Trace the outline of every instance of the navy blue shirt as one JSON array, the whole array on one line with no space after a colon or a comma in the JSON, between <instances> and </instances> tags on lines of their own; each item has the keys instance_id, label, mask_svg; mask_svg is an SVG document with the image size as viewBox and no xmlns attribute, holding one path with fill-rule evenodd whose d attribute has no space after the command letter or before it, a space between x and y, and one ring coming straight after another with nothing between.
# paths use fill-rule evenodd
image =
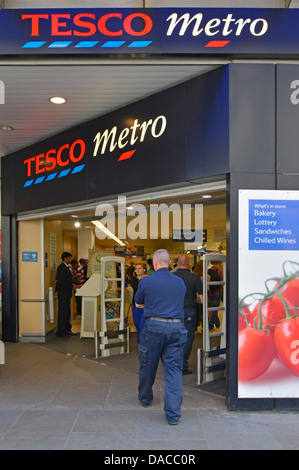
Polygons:
<instances>
[{"instance_id":1,"label":"navy blue shirt","mask_svg":"<svg viewBox=\"0 0 299 470\"><path fill-rule=\"evenodd\" d=\"M144 277L140 280L138 289L135 295L135 303L140 304L144 304L144 313L146 318L153 316L164 318L171 318L184 319L184 300L186 289L184 282L178 277L171 273L168 268L160 268L152 275Z\"/></svg>"}]
</instances>

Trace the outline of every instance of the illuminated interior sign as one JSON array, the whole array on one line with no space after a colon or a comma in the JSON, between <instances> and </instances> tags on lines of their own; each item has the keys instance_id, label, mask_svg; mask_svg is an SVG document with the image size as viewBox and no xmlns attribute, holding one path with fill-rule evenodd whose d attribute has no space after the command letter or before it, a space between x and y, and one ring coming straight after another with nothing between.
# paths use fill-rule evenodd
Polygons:
<instances>
[{"instance_id":1,"label":"illuminated interior sign","mask_svg":"<svg viewBox=\"0 0 299 470\"><path fill-rule=\"evenodd\" d=\"M77 139L71 143L66 143L57 148L52 148L46 151L24 159L23 163L26 171L26 181L23 187L29 187L35 184L46 182L69 175L76 174L82 171L86 164L83 160L86 154L86 146L85 141L81 139ZM136 153L136 145L144 142L147 137L156 139L162 136L166 129L167 125L167 118L163 115L159 115L153 119L149 119L140 123L138 119L134 119L131 126L123 128L120 131L116 125L111 130L98 131L93 140L94 145L93 156L103 155L107 152L117 152L117 162L130 159Z\"/></svg>"}]
</instances>

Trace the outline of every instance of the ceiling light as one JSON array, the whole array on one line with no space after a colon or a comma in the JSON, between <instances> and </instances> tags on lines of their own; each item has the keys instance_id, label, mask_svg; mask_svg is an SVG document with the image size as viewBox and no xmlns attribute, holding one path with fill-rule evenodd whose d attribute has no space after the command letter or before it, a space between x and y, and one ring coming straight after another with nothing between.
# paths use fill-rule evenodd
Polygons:
<instances>
[{"instance_id":1,"label":"ceiling light","mask_svg":"<svg viewBox=\"0 0 299 470\"><path fill-rule=\"evenodd\" d=\"M62 104L66 102L66 99L62 97L57 96L53 96L55 97L50 98L50 101L54 104Z\"/></svg>"},{"instance_id":2,"label":"ceiling light","mask_svg":"<svg viewBox=\"0 0 299 470\"><path fill-rule=\"evenodd\" d=\"M6 131L12 131L13 129L13 127L9 125L1 125L0 128L1 130Z\"/></svg>"},{"instance_id":3,"label":"ceiling light","mask_svg":"<svg viewBox=\"0 0 299 470\"><path fill-rule=\"evenodd\" d=\"M125 243L124 243L119 239L105 226L99 221L92 221L92 222L95 226L101 230L109 237L115 240L119 245L124 246L125 246Z\"/></svg>"},{"instance_id":4,"label":"ceiling light","mask_svg":"<svg viewBox=\"0 0 299 470\"><path fill-rule=\"evenodd\" d=\"M75 222L74 226L75 224L75 227L80 227L81 223L80 225L80 222Z\"/></svg>"},{"instance_id":5,"label":"ceiling light","mask_svg":"<svg viewBox=\"0 0 299 470\"><path fill-rule=\"evenodd\" d=\"M76 218L78 218L78 215L71 215L71 217Z\"/></svg>"},{"instance_id":6,"label":"ceiling light","mask_svg":"<svg viewBox=\"0 0 299 470\"><path fill-rule=\"evenodd\" d=\"M202 195L202 198L211 198L212 196L208 194L204 194L206 195Z\"/></svg>"}]
</instances>

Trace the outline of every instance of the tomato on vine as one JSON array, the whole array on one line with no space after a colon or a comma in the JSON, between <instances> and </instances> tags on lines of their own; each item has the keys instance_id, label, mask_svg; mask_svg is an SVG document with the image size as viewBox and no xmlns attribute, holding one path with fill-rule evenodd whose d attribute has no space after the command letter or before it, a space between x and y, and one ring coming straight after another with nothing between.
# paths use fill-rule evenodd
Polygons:
<instances>
[{"instance_id":1,"label":"tomato on vine","mask_svg":"<svg viewBox=\"0 0 299 470\"><path fill-rule=\"evenodd\" d=\"M299 376L299 264L291 261L286 261L283 266L283 277L268 279L265 283L266 293L254 293L246 295L239 303L239 354L238 373L240 382L253 380L259 377L268 370L274 358L278 357L293 373ZM247 306L248 298L254 299ZM291 268L292 272L286 267L288 264Z\"/></svg>"},{"instance_id":2,"label":"tomato on vine","mask_svg":"<svg viewBox=\"0 0 299 470\"><path fill-rule=\"evenodd\" d=\"M251 314L250 309L248 305L241 301L239 304L238 321L238 330L240 331L246 328L250 325L251 319Z\"/></svg>"},{"instance_id":3,"label":"tomato on vine","mask_svg":"<svg viewBox=\"0 0 299 470\"><path fill-rule=\"evenodd\" d=\"M279 290L281 294L287 301L291 303L293 307L298 307L299 309L299 278L293 278L284 283L281 289L279 289Z\"/></svg>"},{"instance_id":4,"label":"tomato on vine","mask_svg":"<svg viewBox=\"0 0 299 470\"><path fill-rule=\"evenodd\" d=\"M261 317L261 324L273 337L275 329L280 322L286 318L286 306L291 309L292 305L287 299L283 299L278 295L273 293L273 296L265 300L258 303L254 309L252 313L251 320L251 326L256 328Z\"/></svg>"},{"instance_id":5,"label":"tomato on vine","mask_svg":"<svg viewBox=\"0 0 299 470\"><path fill-rule=\"evenodd\" d=\"M294 374L299 375L299 317L298 316L294 317L290 317L277 326L274 336L275 346L279 356L281 360Z\"/></svg>"},{"instance_id":6,"label":"tomato on vine","mask_svg":"<svg viewBox=\"0 0 299 470\"><path fill-rule=\"evenodd\" d=\"M270 366L275 355L275 349L273 337L267 332L263 330L255 328L245 328L239 334L239 352L238 357L239 361L238 368L239 381L244 382L253 380L257 378L267 371Z\"/></svg>"}]
</instances>

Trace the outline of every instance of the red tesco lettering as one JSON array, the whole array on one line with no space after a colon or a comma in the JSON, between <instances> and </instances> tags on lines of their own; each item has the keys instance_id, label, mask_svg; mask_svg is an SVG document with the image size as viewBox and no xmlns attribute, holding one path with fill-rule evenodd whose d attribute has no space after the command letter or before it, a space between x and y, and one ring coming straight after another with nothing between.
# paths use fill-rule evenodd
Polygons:
<instances>
[{"instance_id":1,"label":"red tesco lettering","mask_svg":"<svg viewBox=\"0 0 299 470\"><path fill-rule=\"evenodd\" d=\"M50 171L55 170L56 166L63 167L67 166L70 162L77 163L84 157L86 145L82 139L78 139L71 144L63 144L56 152L56 149L50 149L47 153L43 153L30 158L24 160L24 164L27 170L27 177L42 173L46 171Z\"/></svg>"},{"instance_id":2,"label":"red tesco lettering","mask_svg":"<svg viewBox=\"0 0 299 470\"><path fill-rule=\"evenodd\" d=\"M53 14L22 14L22 20L29 20L31 23L31 36L40 36L40 26L42 21L50 21L51 27L51 36L69 36L73 35L78 36L92 36L98 31L104 35L109 36L120 36L123 34L123 30L128 34L132 36L143 36L147 34L152 30L153 24L152 20L147 14L141 13L134 13L129 15L123 19L122 13L111 13L104 15L97 19L95 14L91 13L80 13L72 17L70 13L58 13ZM141 18L144 22L144 28L140 31L136 31L133 27L132 23L135 18ZM109 23L112 18L116 18L119 23L119 29L116 31L112 31L109 27ZM78 30L78 27L83 29Z\"/></svg>"}]
</instances>

